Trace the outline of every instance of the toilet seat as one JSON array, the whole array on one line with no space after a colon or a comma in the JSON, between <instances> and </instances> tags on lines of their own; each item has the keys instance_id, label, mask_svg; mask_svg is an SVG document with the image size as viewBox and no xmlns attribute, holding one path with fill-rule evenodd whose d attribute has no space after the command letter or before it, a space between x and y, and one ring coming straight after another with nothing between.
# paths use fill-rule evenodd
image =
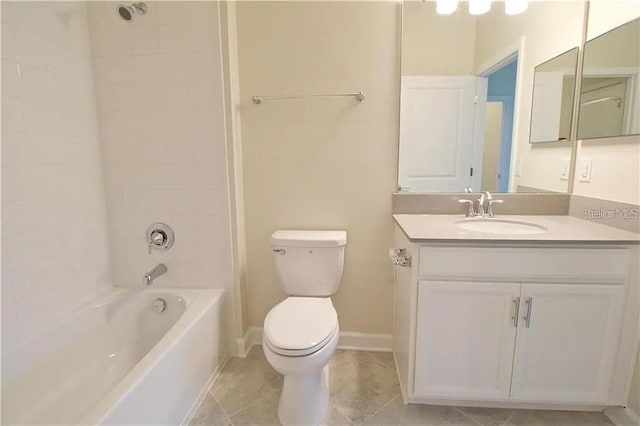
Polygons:
<instances>
[{"instance_id":1,"label":"toilet seat","mask_svg":"<svg viewBox=\"0 0 640 426\"><path fill-rule=\"evenodd\" d=\"M305 297L289 297L270 310L265 319L264 326L264 339L269 348L280 355L289 356L304 356L315 352L322 348L336 335L338 328L337 314L329 298Z\"/></svg>"}]
</instances>

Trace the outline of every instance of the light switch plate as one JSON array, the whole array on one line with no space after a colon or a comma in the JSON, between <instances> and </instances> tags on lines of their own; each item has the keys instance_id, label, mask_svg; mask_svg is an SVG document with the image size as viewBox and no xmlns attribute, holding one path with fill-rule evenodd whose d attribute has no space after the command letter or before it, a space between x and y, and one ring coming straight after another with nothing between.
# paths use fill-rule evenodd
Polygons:
<instances>
[{"instance_id":1,"label":"light switch plate","mask_svg":"<svg viewBox=\"0 0 640 426\"><path fill-rule=\"evenodd\" d=\"M521 177L522 173L522 161L521 159L517 159L515 163L515 176L520 177Z\"/></svg>"},{"instance_id":2,"label":"light switch plate","mask_svg":"<svg viewBox=\"0 0 640 426\"><path fill-rule=\"evenodd\" d=\"M570 164L570 159L568 158L562 158L561 160L561 164L560 177L559 175L560 180L568 180Z\"/></svg>"},{"instance_id":3,"label":"light switch plate","mask_svg":"<svg viewBox=\"0 0 640 426\"><path fill-rule=\"evenodd\" d=\"M581 159L578 163L578 167L577 171L578 177L579 182L589 183L591 182L592 168L592 158Z\"/></svg>"}]
</instances>

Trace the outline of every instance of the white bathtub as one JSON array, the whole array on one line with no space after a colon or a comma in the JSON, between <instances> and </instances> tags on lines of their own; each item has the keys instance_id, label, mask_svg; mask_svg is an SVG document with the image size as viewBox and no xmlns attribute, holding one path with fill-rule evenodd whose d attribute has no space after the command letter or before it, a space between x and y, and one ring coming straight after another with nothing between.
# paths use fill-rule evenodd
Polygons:
<instances>
[{"instance_id":1,"label":"white bathtub","mask_svg":"<svg viewBox=\"0 0 640 426\"><path fill-rule=\"evenodd\" d=\"M224 358L223 313L225 292L221 290L191 289L151 289L142 291L120 290L52 324L33 338L3 356L2 363L2 424L132 424L175 425L188 421L209 379L215 374ZM162 298L168 303L165 312L156 312L151 308L152 300Z\"/></svg>"}]
</instances>

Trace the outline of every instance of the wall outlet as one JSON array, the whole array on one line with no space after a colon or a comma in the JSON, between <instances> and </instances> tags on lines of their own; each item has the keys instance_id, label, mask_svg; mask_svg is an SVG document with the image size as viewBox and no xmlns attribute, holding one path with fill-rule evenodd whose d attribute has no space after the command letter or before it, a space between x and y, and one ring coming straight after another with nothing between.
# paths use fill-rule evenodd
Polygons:
<instances>
[{"instance_id":1,"label":"wall outlet","mask_svg":"<svg viewBox=\"0 0 640 426\"><path fill-rule=\"evenodd\" d=\"M517 177L521 177L522 175L522 161L521 159L517 159L515 163L515 176Z\"/></svg>"},{"instance_id":2,"label":"wall outlet","mask_svg":"<svg viewBox=\"0 0 640 426\"><path fill-rule=\"evenodd\" d=\"M592 166L592 158L586 158L578 161L578 171L577 169L579 183L580 182L588 183L591 182Z\"/></svg>"},{"instance_id":3,"label":"wall outlet","mask_svg":"<svg viewBox=\"0 0 640 426\"><path fill-rule=\"evenodd\" d=\"M560 177L559 175L560 180L568 180L569 174L570 163L570 159L568 158L562 158L561 160L561 164Z\"/></svg>"}]
</instances>

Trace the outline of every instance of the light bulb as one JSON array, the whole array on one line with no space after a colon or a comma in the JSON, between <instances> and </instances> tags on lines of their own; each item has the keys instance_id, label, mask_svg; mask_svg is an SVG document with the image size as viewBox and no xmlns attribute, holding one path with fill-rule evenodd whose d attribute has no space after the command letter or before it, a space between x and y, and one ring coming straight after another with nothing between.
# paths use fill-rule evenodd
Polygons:
<instances>
[{"instance_id":1,"label":"light bulb","mask_svg":"<svg viewBox=\"0 0 640 426\"><path fill-rule=\"evenodd\" d=\"M491 0L469 0L469 7L468 7L470 15L478 15L486 13L490 10L491 4Z\"/></svg>"},{"instance_id":2,"label":"light bulb","mask_svg":"<svg viewBox=\"0 0 640 426\"><path fill-rule=\"evenodd\" d=\"M508 15L516 15L525 12L528 8L528 0L505 0L505 13Z\"/></svg>"},{"instance_id":3,"label":"light bulb","mask_svg":"<svg viewBox=\"0 0 640 426\"><path fill-rule=\"evenodd\" d=\"M446 15L454 13L457 9L458 5L458 0L437 0L437 2L436 9L438 14L441 14Z\"/></svg>"}]
</instances>

